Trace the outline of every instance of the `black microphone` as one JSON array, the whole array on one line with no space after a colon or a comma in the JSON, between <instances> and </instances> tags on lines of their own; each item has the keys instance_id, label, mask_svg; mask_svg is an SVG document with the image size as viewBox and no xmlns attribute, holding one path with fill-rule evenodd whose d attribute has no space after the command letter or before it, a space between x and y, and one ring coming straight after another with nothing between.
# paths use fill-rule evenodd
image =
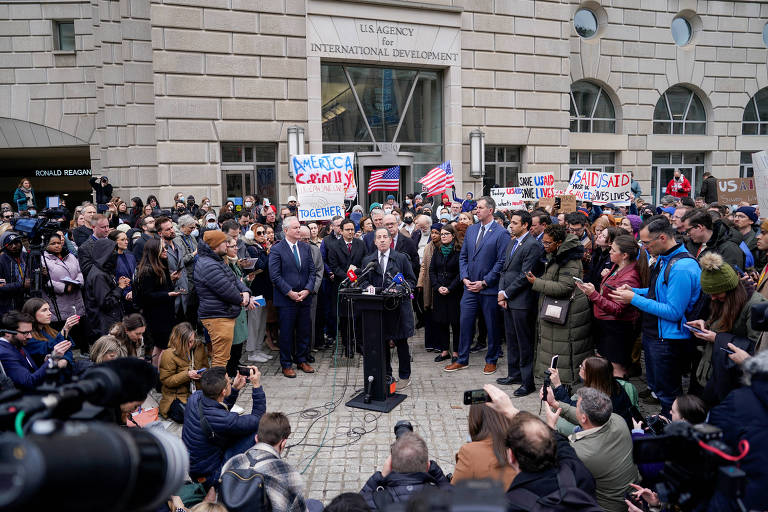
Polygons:
<instances>
[{"instance_id":1,"label":"black microphone","mask_svg":"<svg viewBox=\"0 0 768 512\"><path fill-rule=\"evenodd\" d=\"M351 286L355 287L358 286L361 281L361 279L371 272L378 264L377 260L372 260L374 261L369 262L363 270L357 277L357 281Z\"/></svg>"},{"instance_id":2,"label":"black microphone","mask_svg":"<svg viewBox=\"0 0 768 512\"><path fill-rule=\"evenodd\" d=\"M374 380L374 376L370 375L368 378L366 386L366 393L364 397L363 402L367 404L371 402L371 387Z\"/></svg>"}]
</instances>

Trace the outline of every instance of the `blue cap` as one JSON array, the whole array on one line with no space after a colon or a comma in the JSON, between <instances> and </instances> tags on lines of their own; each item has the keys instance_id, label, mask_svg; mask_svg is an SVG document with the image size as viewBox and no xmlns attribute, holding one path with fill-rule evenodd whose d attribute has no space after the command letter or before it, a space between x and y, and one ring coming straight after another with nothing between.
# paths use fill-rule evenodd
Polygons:
<instances>
[{"instance_id":1,"label":"blue cap","mask_svg":"<svg viewBox=\"0 0 768 512\"><path fill-rule=\"evenodd\" d=\"M676 209L673 207L663 207L665 208L661 208L661 211L665 213L667 213L671 215L674 215Z\"/></svg>"},{"instance_id":2,"label":"blue cap","mask_svg":"<svg viewBox=\"0 0 768 512\"><path fill-rule=\"evenodd\" d=\"M395 199L395 196L391 194L389 194L388 196L387 194L386 200Z\"/></svg>"}]
</instances>

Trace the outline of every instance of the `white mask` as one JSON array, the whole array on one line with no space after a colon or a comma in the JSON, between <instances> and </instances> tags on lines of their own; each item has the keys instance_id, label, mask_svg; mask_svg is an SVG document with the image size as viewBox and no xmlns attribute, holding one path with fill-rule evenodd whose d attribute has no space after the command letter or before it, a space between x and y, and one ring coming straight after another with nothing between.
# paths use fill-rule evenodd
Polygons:
<instances>
[{"instance_id":1,"label":"white mask","mask_svg":"<svg viewBox=\"0 0 768 512\"><path fill-rule=\"evenodd\" d=\"M196 227L190 234L192 237L197 238L199 235L199 231Z\"/></svg>"},{"instance_id":2,"label":"white mask","mask_svg":"<svg viewBox=\"0 0 768 512\"><path fill-rule=\"evenodd\" d=\"M206 224L206 228L216 230L214 229L218 229L218 224L215 222L210 222Z\"/></svg>"},{"instance_id":3,"label":"white mask","mask_svg":"<svg viewBox=\"0 0 768 512\"><path fill-rule=\"evenodd\" d=\"M249 201L246 201L244 204L246 208L251 208L253 206L253 202Z\"/></svg>"}]
</instances>

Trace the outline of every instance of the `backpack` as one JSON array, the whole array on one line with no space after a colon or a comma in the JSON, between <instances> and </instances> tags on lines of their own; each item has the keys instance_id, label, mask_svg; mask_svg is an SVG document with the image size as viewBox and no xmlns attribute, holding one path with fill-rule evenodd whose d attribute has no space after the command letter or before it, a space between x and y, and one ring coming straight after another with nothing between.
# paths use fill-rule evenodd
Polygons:
<instances>
[{"instance_id":1,"label":"backpack","mask_svg":"<svg viewBox=\"0 0 768 512\"><path fill-rule=\"evenodd\" d=\"M686 321L704 319L709 305L709 296L700 291L699 295L695 303L687 309L684 314ZM694 256L687 252L684 252L673 255L669 260L664 271L663 285L667 286L672 266L678 260L690 258L697 262L698 266L698 261Z\"/></svg>"},{"instance_id":2,"label":"backpack","mask_svg":"<svg viewBox=\"0 0 768 512\"><path fill-rule=\"evenodd\" d=\"M536 512L602 512L602 508L598 506L593 496L578 487L572 470L567 465L561 465L557 475L558 489L545 496L539 496L527 489L517 488L507 493L508 500L529 511Z\"/></svg>"},{"instance_id":3,"label":"backpack","mask_svg":"<svg viewBox=\"0 0 768 512\"><path fill-rule=\"evenodd\" d=\"M240 468L238 469L229 469L220 476L220 497L227 511L232 512L267 512L272 510L266 491L264 475L249 468Z\"/></svg>"},{"instance_id":4,"label":"backpack","mask_svg":"<svg viewBox=\"0 0 768 512\"><path fill-rule=\"evenodd\" d=\"M755 267L755 262L754 257L752 253L746 243L743 240L739 245L739 247L745 256L745 268Z\"/></svg>"}]
</instances>

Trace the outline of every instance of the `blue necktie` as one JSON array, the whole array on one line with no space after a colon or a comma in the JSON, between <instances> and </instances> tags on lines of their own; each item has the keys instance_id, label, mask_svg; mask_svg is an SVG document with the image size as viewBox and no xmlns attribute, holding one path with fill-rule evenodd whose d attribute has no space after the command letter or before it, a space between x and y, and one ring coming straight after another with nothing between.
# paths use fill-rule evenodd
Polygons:
<instances>
[{"instance_id":1,"label":"blue necktie","mask_svg":"<svg viewBox=\"0 0 768 512\"><path fill-rule=\"evenodd\" d=\"M297 268L300 268L300 262L299 255L297 250L297 246L295 243L293 246L293 253Z\"/></svg>"},{"instance_id":2,"label":"blue necktie","mask_svg":"<svg viewBox=\"0 0 768 512\"><path fill-rule=\"evenodd\" d=\"M518 247L519 245L519 239L517 240L515 240L511 251L510 253L510 257L512 256Z\"/></svg>"}]
</instances>

